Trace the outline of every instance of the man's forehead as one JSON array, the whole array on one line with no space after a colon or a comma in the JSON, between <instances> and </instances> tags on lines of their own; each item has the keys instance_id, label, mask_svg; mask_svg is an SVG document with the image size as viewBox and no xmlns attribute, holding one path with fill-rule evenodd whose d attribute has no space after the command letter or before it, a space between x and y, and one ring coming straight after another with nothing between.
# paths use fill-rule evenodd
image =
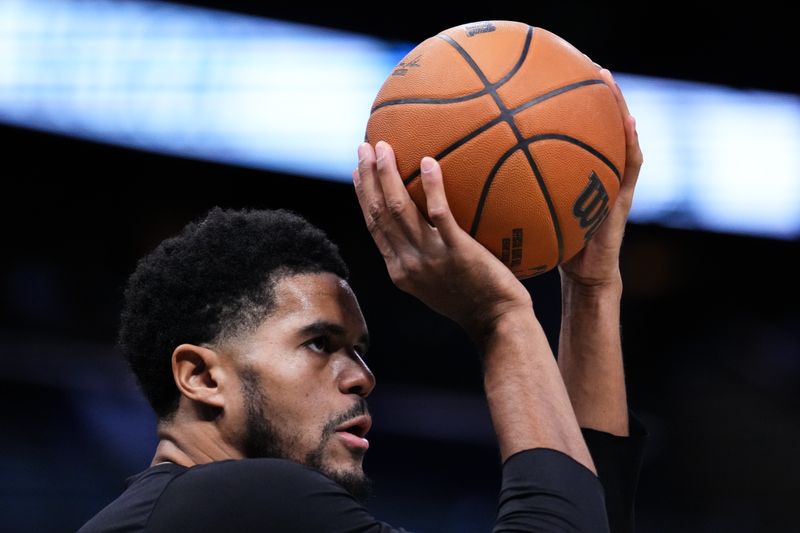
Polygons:
<instances>
[{"instance_id":1,"label":"man's forehead","mask_svg":"<svg viewBox=\"0 0 800 533\"><path fill-rule=\"evenodd\" d=\"M302 316L306 322L317 320L342 320L355 318L359 320L363 320L355 295L347 282L334 274L328 273L319 274L298 274L284 277L277 282L274 289L274 308L270 318L278 320L285 319L295 316Z\"/></svg>"}]
</instances>

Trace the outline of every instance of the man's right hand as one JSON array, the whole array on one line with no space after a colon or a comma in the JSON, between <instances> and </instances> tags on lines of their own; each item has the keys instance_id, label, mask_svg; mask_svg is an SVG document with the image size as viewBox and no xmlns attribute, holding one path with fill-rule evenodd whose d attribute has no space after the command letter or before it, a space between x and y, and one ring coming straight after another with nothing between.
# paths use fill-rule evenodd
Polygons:
<instances>
[{"instance_id":1,"label":"man's right hand","mask_svg":"<svg viewBox=\"0 0 800 533\"><path fill-rule=\"evenodd\" d=\"M457 224L447 202L440 166L432 157L424 157L421 163L421 180L426 199L429 224L409 195L397 169L394 152L388 143L379 140L374 149L366 142L358 147L359 163L353 175L356 192L368 228L385 261L391 278L397 287L414 296L433 309L457 322L477 341L490 332L501 318L516 311L532 313L531 296L508 268Z\"/></svg>"},{"instance_id":2,"label":"man's right hand","mask_svg":"<svg viewBox=\"0 0 800 533\"><path fill-rule=\"evenodd\" d=\"M378 141L375 152L366 142L359 147L359 167L353 176L359 201L368 227L387 265L391 278L398 287L416 297L436 311L456 321L471 335L482 355L485 391L503 462L519 451L542 447L562 451L594 472L594 466L573 413L569 398L545 334L533 313L530 295L509 269L485 248L458 226L448 206L439 165L430 157L422 158L421 176L430 225L409 196L397 170L393 151L388 144Z\"/></svg>"}]
</instances>

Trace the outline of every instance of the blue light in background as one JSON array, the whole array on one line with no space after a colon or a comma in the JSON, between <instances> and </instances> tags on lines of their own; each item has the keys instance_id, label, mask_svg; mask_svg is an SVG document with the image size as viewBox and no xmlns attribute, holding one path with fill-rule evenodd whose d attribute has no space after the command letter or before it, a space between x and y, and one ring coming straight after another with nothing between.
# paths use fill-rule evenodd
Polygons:
<instances>
[{"instance_id":1,"label":"blue light in background","mask_svg":"<svg viewBox=\"0 0 800 533\"><path fill-rule=\"evenodd\" d=\"M354 168L356 147L362 139L372 100L388 71L407 51L372 38L334 31L164 3L123 1L12 1L0 3L0 121L143 149L224 162L343 179Z\"/></svg>"},{"instance_id":2,"label":"blue light in background","mask_svg":"<svg viewBox=\"0 0 800 533\"><path fill-rule=\"evenodd\" d=\"M631 217L639 222L654 222L670 226L793 238L800 236L800 98L794 95L734 89L704 84L626 75L617 77L635 117L646 162L637 186Z\"/></svg>"},{"instance_id":3,"label":"blue light in background","mask_svg":"<svg viewBox=\"0 0 800 533\"><path fill-rule=\"evenodd\" d=\"M376 92L395 64L411 47L349 33L222 12L156 2L83 0L8 0L0 3L0 122L169 154L348 181ZM800 234L800 97L617 74L637 122L646 161L637 189L632 219L674 226L795 238Z\"/></svg>"}]
</instances>

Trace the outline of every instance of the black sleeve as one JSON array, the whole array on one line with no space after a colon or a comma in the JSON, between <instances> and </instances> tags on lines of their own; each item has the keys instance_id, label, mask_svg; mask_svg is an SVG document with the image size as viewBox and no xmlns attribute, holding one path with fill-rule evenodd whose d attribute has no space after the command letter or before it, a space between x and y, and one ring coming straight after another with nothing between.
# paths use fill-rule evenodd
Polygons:
<instances>
[{"instance_id":1,"label":"black sleeve","mask_svg":"<svg viewBox=\"0 0 800 533\"><path fill-rule=\"evenodd\" d=\"M253 532L330 532L399 533L404 531L378 521L342 487L319 472L288 460L276 459L246 459L216 462L190 469L173 480L164 492L153 510L146 531L167 533L212 531Z\"/></svg>"},{"instance_id":2,"label":"black sleeve","mask_svg":"<svg viewBox=\"0 0 800 533\"><path fill-rule=\"evenodd\" d=\"M495 533L510 531L563 532L578 532L583 533L608 532L608 528L602 487L597 477L588 469L564 453L546 448L538 448L517 453L509 458L503 466L503 477Z\"/></svg>"},{"instance_id":3,"label":"black sleeve","mask_svg":"<svg viewBox=\"0 0 800 533\"><path fill-rule=\"evenodd\" d=\"M634 502L646 436L645 428L633 414L629 412L629 436L625 437L615 436L604 432L583 428L582 432L595 464L600 481L603 485L610 528L611 533L634 533Z\"/></svg>"},{"instance_id":4,"label":"black sleeve","mask_svg":"<svg viewBox=\"0 0 800 533\"><path fill-rule=\"evenodd\" d=\"M211 531L262 532L353 532L376 533L405 532L377 520L342 487L319 472L289 461L277 459L247 459L211 463L188 470L171 481L158 500L150 517L146 531L154 533ZM585 532L608 532L602 486L590 471L563 453L553 450L539 448L516 453L503 465L503 479L495 531Z\"/></svg>"}]
</instances>

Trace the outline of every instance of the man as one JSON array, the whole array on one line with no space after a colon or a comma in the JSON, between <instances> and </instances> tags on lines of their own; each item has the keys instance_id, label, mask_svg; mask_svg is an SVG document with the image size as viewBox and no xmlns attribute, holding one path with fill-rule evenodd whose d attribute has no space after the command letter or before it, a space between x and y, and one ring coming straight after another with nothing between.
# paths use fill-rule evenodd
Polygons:
<instances>
[{"instance_id":1,"label":"man","mask_svg":"<svg viewBox=\"0 0 800 533\"><path fill-rule=\"evenodd\" d=\"M366 326L336 247L303 219L285 212L229 212L216 209L141 260L128 285L120 335L121 346L158 417L159 442L151 467L130 480L127 490L89 522L80 531L397 531L372 517L360 502L368 485L362 467L371 421L365 404L376 380L362 359L369 342ZM529 293L501 262L457 226L447 206L440 169L434 159L424 158L422 176L430 225L412 203L397 172L390 145L359 146L359 167L352 177L367 224L396 285L464 327L482 356L486 394L503 462L503 479L495 531L609 531L609 521L616 532L632 528L632 506L642 439L630 437L619 336L619 248L641 160L634 124L608 71L602 73L617 97L625 120L628 160L618 201L603 226L580 254L561 266L564 309L558 364L535 316Z\"/></svg>"}]
</instances>

